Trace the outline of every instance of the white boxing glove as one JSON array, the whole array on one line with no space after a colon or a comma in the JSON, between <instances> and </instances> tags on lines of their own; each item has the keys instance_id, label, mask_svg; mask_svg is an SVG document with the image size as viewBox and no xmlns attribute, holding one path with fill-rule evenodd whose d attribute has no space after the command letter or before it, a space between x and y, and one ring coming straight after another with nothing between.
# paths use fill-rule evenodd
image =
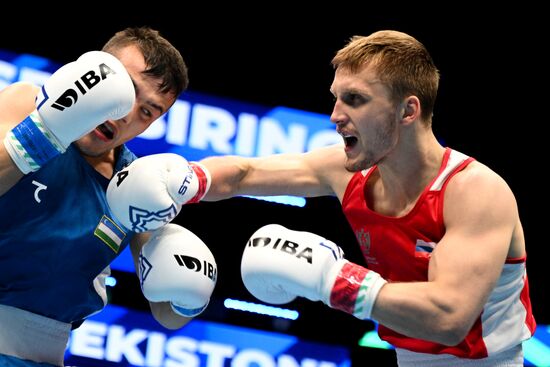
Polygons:
<instances>
[{"instance_id":1,"label":"white boxing glove","mask_svg":"<svg viewBox=\"0 0 550 367\"><path fill-rule=\"evenodd\" d=\"M278 304L287 303L293 300L298 296L302 296L314 301L326 301L326 285L335 279L326 279L330 270L336 265L338 260L343 258L343 253L339 246L330 241L312 233L296 231L292 231L280 225L271 224L263 227L256 231L249 240L244 251L241 264L241 273L245 287L257 298L268 303Z\"/></svg>"},{"instance_id":2,"label":"white boxing glove","mask_svg":"<svg viewBox=\"0 0 550 367\"><path fill-rule=\"evenodd\" d=\"M216 284L217 276L217 266L213 255L200 238L188 230L178 225L170 223L152 233L152 236L142 248L139 257L139 276L143 294L151 302L170 302L174 312L186 317L193 317L201 313L207 306Z\"/></svg>"},{"instance_id":3,"label":"white boxing glove","mask_svg":"<svg viewBox=\"0 0 550 367\"><path fill-rule=\"evenodd\" d=\"M116 174L110 181L107 191L107 201L112 212L119 222L129 230L136 232L143 232L157 229L173 220L180 211L183 204L198 202L203 198L209 188L211 179L208 170L197 162L190 163L180 155L169 153L161 153L142 157L137 159Z\"/></svg>"},{"instance_id":4,"label":"white boxing glove","mask_svg":"<svg viewBox=\"0 0 550 367\"><path fill-rule=\"evenodd\" d=\"M89 132L108 119L120 119L129 113L135 101L135 91L132 80L122 63L113 55L100 51L91 51L83 55L77 60L61 67L43 85L36 99L36 110L7 134L4 140L5 147L14 162L24 174L37 170L52 158L64 152L71 143Z\"/></svg>"},{"instance_id":5,"label":"white boxing glove","mask_svg":"<svg viewBox=\"0 0 550 367\"><path fill-rule=\"evenodd\" d=\"M241 264L241 273L244 285L251 294L262 301L273 304L281 304L290 302L298 296L307 298L313 301L320 301L334 308L342 310L362 319L370 318L373 305L380 288L387 282L376 273L344 259L342 250L334 243L313 233L290 230L280 225L270 224L259 229L250 238L244 251Z\"/></svg>"}]
</instances>

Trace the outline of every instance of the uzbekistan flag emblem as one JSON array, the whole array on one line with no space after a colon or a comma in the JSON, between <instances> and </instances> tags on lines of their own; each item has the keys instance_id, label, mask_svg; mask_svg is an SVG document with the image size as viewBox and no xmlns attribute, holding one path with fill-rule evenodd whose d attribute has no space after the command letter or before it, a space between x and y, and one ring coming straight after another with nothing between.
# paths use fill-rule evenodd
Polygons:
<instances>
[{"instance_id":1,"label":"uzbekistan flag emblem","mask_svg":"<svg viewBox=\"0 0 550 367\"><path fill-rule=\"evenodd\" d=\"M120 227L116 225L114 221L107 217L104 214L94 232L94 235L104 242L108 246L117 254L121 244L124 239L126 234Z\"/></svg>"}]
</instances>

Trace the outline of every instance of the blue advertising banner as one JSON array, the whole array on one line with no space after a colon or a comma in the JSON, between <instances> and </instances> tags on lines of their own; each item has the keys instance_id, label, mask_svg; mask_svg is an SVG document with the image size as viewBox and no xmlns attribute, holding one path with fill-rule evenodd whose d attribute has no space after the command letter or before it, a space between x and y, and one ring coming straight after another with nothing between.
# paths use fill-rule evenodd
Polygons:
<instances>
[{"instance_id":1,"label":"blue advertising banner","mask_svg":"<svg viewBox=\"0 0 550 367\"><path fill-rule=\"evenodd\" d=\"M130 310L117 306L109 305L100 313L91 317L72 333L66 354L66 365L91 366L97 367L101 366L192 367L206 366L213 367L231 366L236 367L351 367L349 350L344 347L301 340L293 336L216 323L195 319L183 328L175 331L165 329L156 322L149 313Z\"/></svg>"}]
</instances>

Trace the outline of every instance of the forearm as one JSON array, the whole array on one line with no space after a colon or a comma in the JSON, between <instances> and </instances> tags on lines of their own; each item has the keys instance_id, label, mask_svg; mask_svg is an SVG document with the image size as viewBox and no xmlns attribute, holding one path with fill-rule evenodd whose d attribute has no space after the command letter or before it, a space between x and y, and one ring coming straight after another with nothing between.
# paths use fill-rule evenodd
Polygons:
<instances>
[{"instance_id":1,"label":"forearm","mask_svg":"<svg viewBox=\"0 0 550 367\"><path fill-rule=\"evenodd\" d=\"M460 290L458 285L433 280L420 282L387 283L378 273L348 261L340 261L325 274L325 283L330 289L325 302L332 307L351 314L360 319L373 319L395 331L410 337L428 340L447 345L455 345L463 339L481 311L476 309L475 297L467 297L465 290Z\"/></svg>"},{"instance_id":2,"label":"forearm","mask_svg":"<svg viewBox=\"0 0 550 367\"><path fill-rule=\"evenodd\" d=\"M200 161L210 172L212 180L210 188L204 200L212 201L230 198L239 195L272 196L281 195L312 196L331 195L335 193L331 185L319 179L319 171L328 169L329 165L324 165L322 169L314 165L310 162L316 158L311 154L279 154L266 157L245 157L231 156L211 157Z\"/></svg>"},{"instance_id":3,"label":"forearm","mask_svg":"<svg viewBox=\"0 0 550 367\"><path fill-rule=\"evenodd\" d=\"M445 291L434 282L417 282L413 283L387 283L380 291L373 307L372 318L387 327L406 336L432 341L448 345L455 345L463 339L467 331L471 328L471 324L464 312L468 307L463 301L453 300L452 295Z\"/></svg>"},{"instance_id":4,"label":"forearm","mask_svg":"<svg viewBox=\"0 0 550 367\"><path fill-rule=\"evenodd\" d=\"M209 171L212 179L211 185L203 200L208 201L215 201L229 198L241 194L241 185L243 181L250 169L248 162L248 158L233 156L227 156L219 157L213 156L200 161Z\"/></svg>"}]
</instances>

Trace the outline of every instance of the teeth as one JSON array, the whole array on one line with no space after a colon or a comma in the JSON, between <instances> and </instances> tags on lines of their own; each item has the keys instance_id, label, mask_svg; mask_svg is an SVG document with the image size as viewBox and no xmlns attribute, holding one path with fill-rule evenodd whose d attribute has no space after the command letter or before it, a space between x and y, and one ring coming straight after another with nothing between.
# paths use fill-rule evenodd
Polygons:
<instances>
[{"instance_id":1,"label":"teeth","mask_svg":"<svg viewBox=\"0 0 550 367\"><path fill-rule=\"evenodd\" d=\"M339 135L340 135L345 139L354 137L354 135L347 133L346 133L342 131L337 131Z\"/></svg>"},{"instance_id":2,"label":"teeth","mask_svg":"<svg viewBox=\"0 0 550 367\"><path fill-rule=\"evenodd\" d=\"M104 126L106 129L107 130L111 133L113 133L113 131L112 127L107 124L104 124Z\"/></svg>"}]
</instances>

